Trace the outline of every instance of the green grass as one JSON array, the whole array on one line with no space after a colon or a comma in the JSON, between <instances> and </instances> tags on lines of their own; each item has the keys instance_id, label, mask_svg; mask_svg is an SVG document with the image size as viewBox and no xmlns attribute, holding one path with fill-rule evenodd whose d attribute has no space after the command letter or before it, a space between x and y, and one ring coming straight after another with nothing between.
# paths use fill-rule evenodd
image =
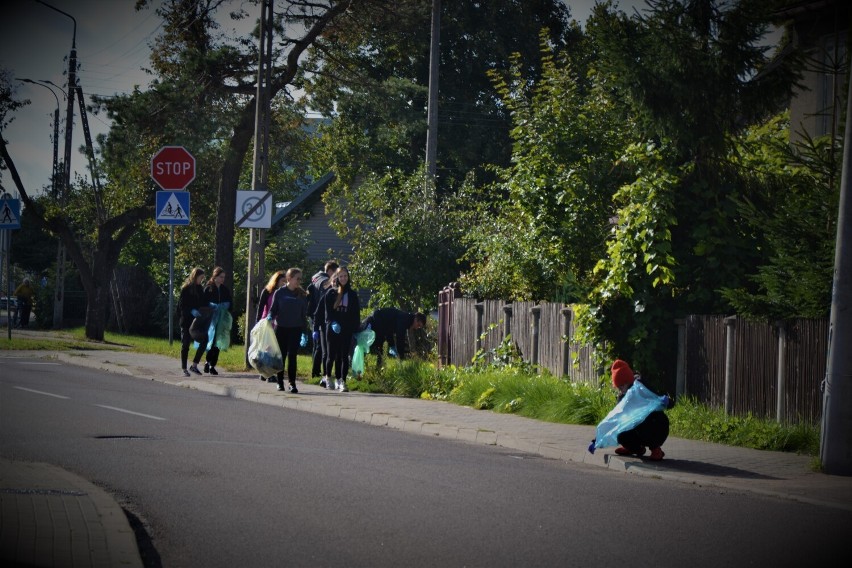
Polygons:
<instances>
[{"instance_id":1,"label":"green grass","mask_svg":"<svg viewBox=\"0 0 852 568\"><path fill-rule=\"evenodd\" d=\"M12 340L4 339L0 340L0 349L15 350L97 350L107 349L124 350L172 357L179 361L181 344L179 337L175 337L170 346L168 339L117 333L106 331L102 342L89 340L85 336L85 328L79 327L50 332L50 337L43 339L33 339L17 337L13 334ZM220 352L217 368L233 372L246 372L245 357L245 348L243 344L232 344L229 349ZM311 367L311 359L309 355L299 355L297 362L298 374L300 378L309 378ZM194 353L194 347L190 346L190 360Z\"/></svg>"},{"instance_id":2,"label":"green grass","mask_svg":"<svg viewBox=\"0 0 852 568\"><path fill-rule=\"evenodd\" d=\"M371 368L369 363L375 358L369 357L362 380L349 382L350 389L371 392L384 392L402 396L444 400L478 409L515 414L539 420L566 424L595 425L606 416L616 403L615 392L606 384L568 383L546 373L535 374L525 367L504 366L500 367L459 368L453 367L438 369L424 361L388 361L382 370ZM711 408L689 397L681 397L673 409L667 411L671 424L670 436L756 449L791 452L814 456L819 453L819 427L815 424L802 423L791 425L752 416L728 416L723 411Z\"/></svg>"}]
</instances>

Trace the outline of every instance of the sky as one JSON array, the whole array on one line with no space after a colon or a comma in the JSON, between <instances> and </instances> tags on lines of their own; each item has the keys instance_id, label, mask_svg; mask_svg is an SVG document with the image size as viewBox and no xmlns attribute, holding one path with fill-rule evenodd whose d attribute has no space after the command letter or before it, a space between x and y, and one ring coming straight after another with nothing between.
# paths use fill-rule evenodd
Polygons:
<instances>
[{"instance_id":1,"label":"sky","mask_svg":"<svg viewBox=\"0 0 852 568\"><path fill-rule=\"evenodd\" d=\"M72 16L76 21L76 41L79 83L88 103L90 94L105 96L128 93L137 85L144 89L151 78L141 70L149 64L150 45L161 30L161 21L151 7L136 13L134 0L43 0L48 4ZM4 8L0 24L0 67L10 70L13 77L49 81L64 89L68 67L68 58L74 37L73 20L35 0L14 0ZM52 161L52 122L57 100L48 88L21 82L17 94L17 99L29 99L32 103L15 113L15 120L3 133L26 190L33 196L49 186ZM72 145L72 184L75 172L88 177L88 160L78 149L85 143L79 115L79 103L75 102L75 116ZM595 0L566 0L573 18L583 23L590 13ZM64 155L64 131L66 103L61 89L53 89L60 106L59 158ZM98 134L107 132L109 125L105 117L88 114L88 120L93 140ZM0 178L3 188L17 198L18 193L11 176L5 171ZM620 0L619 8L630 14L634 6L644 6L644 0ZM249 11L260 10L241 0L232 0L233 8L243 7Z\"/></svg>"}]
</instances>

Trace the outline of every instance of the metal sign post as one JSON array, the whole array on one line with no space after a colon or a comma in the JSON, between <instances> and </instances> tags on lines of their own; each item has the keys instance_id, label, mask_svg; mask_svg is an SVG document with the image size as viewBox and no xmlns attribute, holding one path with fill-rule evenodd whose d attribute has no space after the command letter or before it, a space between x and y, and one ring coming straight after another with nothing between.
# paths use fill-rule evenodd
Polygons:
<instances>
[{"instance_id":1,"label":"metal sign post","mask_svg":"<svg viewBox=\"0 0 852 568\"><path fill-rule=\"evenodd\" d=\"M182 146L164 146L151 158L151 177L164 191L158 191L156 197L155 217L157 225L170 225L169 270L169 346L173 344L174 286L174 225L190 225L190 207L189 192L183 191L196 177L196 164L194 156Z\"/></svg>"}]
</instances>

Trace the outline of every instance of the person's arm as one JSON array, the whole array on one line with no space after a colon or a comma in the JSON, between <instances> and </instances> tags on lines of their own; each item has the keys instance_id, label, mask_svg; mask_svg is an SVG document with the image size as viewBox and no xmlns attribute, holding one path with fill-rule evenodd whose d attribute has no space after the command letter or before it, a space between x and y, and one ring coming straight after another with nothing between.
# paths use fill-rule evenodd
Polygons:
<instances>
[{"instance_id":1,"label":"person's arm","mask_svg":"<svg viewBox=\"0 0 852 568\"><path fill-rule=\"evenodd\" d=\"M272 298L267 316L269 318L270 316L273 321L277 319L277 317L279 310L278 300L278 296L280 292L283 288L279 288L273 293Z\"/></svg>"},{"instance_id":2,"label":"person's arm","mask_svg":"<svg viewBox=\"0 0 852 568\"><path fill-rule=\"evenodd\" d=\"M407 342L408 327L407 323L408 319L406 313L400 313L396 319L395 332L396 351L399 359L404 359L406 354Z\"/></svg>"},{"instance_id":3,"label":"person's arm","mask_svg":"<svg viewBox=\"0 0 852 568\"><path fill-rule=\"evenodd\" d=\"M317 301L313 319L313 331L318 332L322 331L326 323L325 306L325 301L327 293L323 293Z\"/></svg>"},{"instance_id":4,"label":"person's arm","mask_svg":"<svg viewBox=\"0 0 852 568\"><path fill-rule=\"evenodd\" d=\"M265 288L263 288L259 298L258 303L256 310L256 321L259 321L265 317L264 311L268 302L269 295L269 291Z\"/></svg>"}]
</instances>

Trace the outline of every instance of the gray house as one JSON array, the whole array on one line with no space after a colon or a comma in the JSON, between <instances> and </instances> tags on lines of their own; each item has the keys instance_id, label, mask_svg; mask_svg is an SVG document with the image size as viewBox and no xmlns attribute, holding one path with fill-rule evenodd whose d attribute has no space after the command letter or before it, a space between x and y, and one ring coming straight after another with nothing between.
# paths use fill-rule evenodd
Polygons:
<instances>
[{"instance_id":1,"label":"gray house","mask_svg":"<svg viewBox=\"0 0 852 568\"><path fill-rule=\"evenodd\" d=\"M277 204L272 223L273 227L285 219L297 217L296 222L299 228L309 231L312 240L307 249L307 257L312 267L305 270L313 273L313 265L320 266L330 259L336 259L343 264L347 263L352 255L352 246L346 241L340 238L329 225L329 220L322 197L324 192L335 178L334 173L328 173L308 187L292 201Z\"/></svg>"},{"instance_id":2,"label":"gray house","mask_svg":"<svg viewBox=\"0 0 852 568\"><path fill-rule=\"evenodd\" d=\"M847 0L804 0L789 2L776 13L778 20L790 24L788 28L793 44L807 53L807 61L802 82L804 88L797 91L790 102L791 136L795 141L805 132L812 137L843 133L838 131L847 91L849 63L847 49L850 20L852 8Z\"/></svg>"},{"instance_id":3,"label":"gray house","mask_svg":"<svg viewBox=\"0 0 852 568\"><path fill-rule=\"evenodd\" d=\"M322 197L325 191L335 178L334 173L328 173L308 187L292 201L277 204L272 223L273 227L289 217L294 217L296 225L301 229L309 231L311 239L306 251L309 265L303 269L309 276L320 269L327 260L334 259L344 266L348 264L352 257L353 249L349 242L339 237L329 224L329 219ZM358 287L358 293L362 309L366 307L372 291ZM357 287L357 275L352 274Z\"/></svg>"}]
</instances>

